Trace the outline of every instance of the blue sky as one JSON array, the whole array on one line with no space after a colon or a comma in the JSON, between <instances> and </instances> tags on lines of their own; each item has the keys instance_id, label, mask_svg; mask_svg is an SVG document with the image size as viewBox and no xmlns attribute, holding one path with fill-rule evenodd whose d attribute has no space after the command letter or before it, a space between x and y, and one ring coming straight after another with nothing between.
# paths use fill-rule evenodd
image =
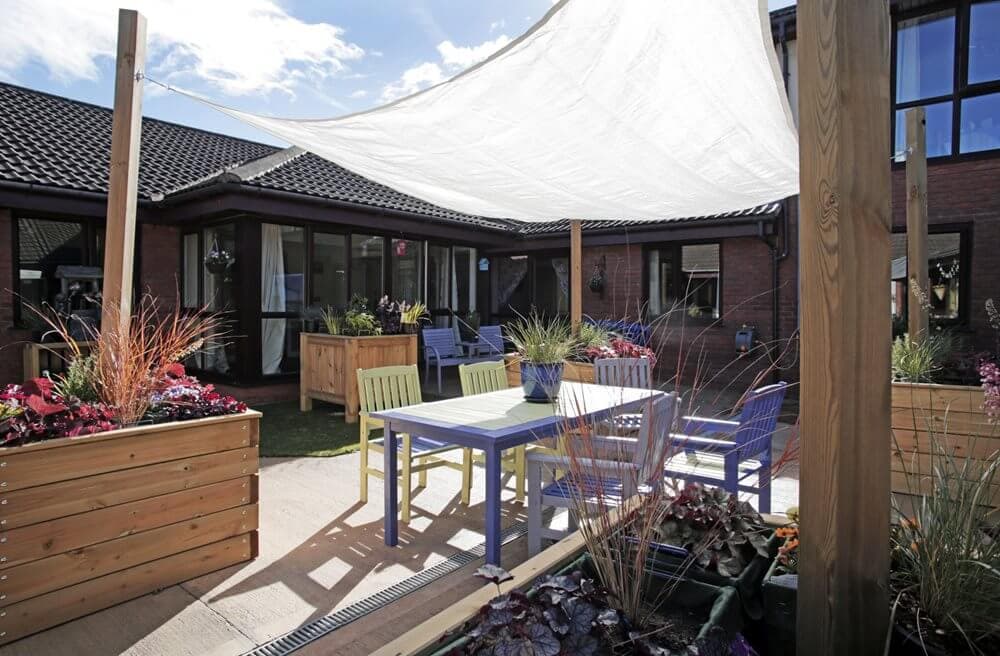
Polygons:
<instances>
[{"instance_id":1,"label":"blue sky","mask_svg":"<svg viewBox=\"0 0 1000 656\"><path fill-rule=\"evenodd\" d=\"M127 4L144 12L149 20L147 75L247 111L289 117L329 117L373 107L445 79L480 60L525 31L552 6L549 0L137 0ZM116 9L123 0L5 0L5 20L0 23L0 80L107 106L112 103ZM192 100L147 84L143 104L144 115L261 141L275 142L273 138ZM772 9L792 4L793 0L768 0Z\"/></svg>"}]
</instances>

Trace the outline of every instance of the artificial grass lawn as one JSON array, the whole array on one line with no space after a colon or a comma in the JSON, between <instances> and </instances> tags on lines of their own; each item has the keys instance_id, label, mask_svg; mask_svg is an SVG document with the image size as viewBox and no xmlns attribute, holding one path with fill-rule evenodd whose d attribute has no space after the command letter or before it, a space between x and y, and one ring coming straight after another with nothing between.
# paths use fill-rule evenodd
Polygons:
<instances>
[{"instance_id":1,"label":"artificial grass lawn","mask_svg":"<svg viewBox=\"0 0 1000 656\"><path fill-rule=\"evenodd\" d=\"M260 457L287 457L296 456L329 457L357 451L359 445L359 424L345 424L342 408L315 400L312 412L299 412L298 400L254 406L264 414L261 422Z\"/></svg>"}]
</instances>

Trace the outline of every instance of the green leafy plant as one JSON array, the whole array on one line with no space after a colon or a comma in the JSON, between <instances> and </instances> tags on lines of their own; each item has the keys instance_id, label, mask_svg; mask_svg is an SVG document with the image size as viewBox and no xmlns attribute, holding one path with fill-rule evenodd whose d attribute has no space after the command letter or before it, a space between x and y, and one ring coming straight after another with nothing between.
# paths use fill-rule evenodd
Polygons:
<instances>
[{"instance_id":1,"label":"green leafy plant","mask_svg":"<svg viewBox=\"0 0 1000 656\"><path fill-rule=\"evenodd\" d=\"M382 330L375 316L368 312L360 312L353 310L349 310L343 318L342 334L352 336L372 336L381 334Z\"/></svg>"},{"instance_id":2,"label":"green leafy plant","mask_svg":"<svg viewBox=\"0 0 1000 656\"><path fill-rule=\"evenodd\" d=\"M430 315L426 305L418 301L410 305L405 304L401 304L402 311L400 321L404 324L417 324L428 319Z\"/></svg>"},{"instance_id":3,"label":"green leafy plant","mask_svg":"<svg viewBox=\"0 0 1000 656\"><path fill-rule=\"evenodd\" d=\"M579 344L581 349L598 348L608 347L614 336L611 331L601 326L585 322L580 325L578 337Z\"/></svg>"},{"instance_id":4,"label":"green leafy plant","mask_svg":"<svg viewBox=\"0 0 1000 656\"><path fill-rule=\"evenodd\" d=\"M750 504L718 487L712 487L699 483L689 483L671 500L656 533L660 542L683 548L694 555L694 562L701 567L727 577L737 577L756 555L770 557L767 544L771 532Z\"/></svg>"},{"instance_id":5,"label":"green leafy plant","mask_svg":"<svg viewBox=\"0 0 1000 656\"><path fill-rule=\"evenodd\" d=\"M507 327L507 335L522 359L535 364L553 364L560 363L574 355L579 347L569 325L565 320L557 318L547 320L533 311L528 317L522 316Z\"/></svg>"},{"instance_id":6,"label":"green leafy plant","mask_svg":"<svg viewBox=\"0 0 1000 656\"><path fill-rule=\"evenodd\" d=\"M97 374L97 363L94 354L76 356L70 360L65 373L56 377L55 388L56 393L63 397L71 397L86 402L97 402L99 398L96 386Z\"/></svg>"},{"instance_id":7,"label":"green leafy plant","mask_svg":"<svg viewBox=\"0 0 1000 656\"><path fill-rule=\"evenodd\" d=\"M1000 535L997 530L996 487L1000 480L1000 450L984 460L955 456L941 437L932 432L930 438L929 475L906 471L906 481L913 501L902 501L894 495L894 510L901 520L891 533L892 559L891 586L896 595L895 612L897 624L918 635L919 641L931 644L949 653L996 654L1000 648ZM976 449L971 445L968 451L975 454ZM904 468L910 468L903 457Z\"/></svg>"},{"instance_id":8,"label":"green leafy plant","mask_svg":"<svg viewBox=\"0 0 1000 656\"><path fill-rule=\"evenodd\" d=\"M907 334L894 341L891 353L892 376L894 380L899 382L922 383L934 382L938 374L958 346L956 337L946 330L934 333L919 341L911 340Z\"/></svg>"},{"instance_id":9,"label":"green leafy plant","mask_svg":"<svg viewBox=\"0 0 1000 656\"><path fill-rule=\"evenodd\" d=\"M329 335L339 335L343 333L344 317L337 313L332 307L328 307L320 312L320 317L324 324Z\"/></svg>"}]
</instances>

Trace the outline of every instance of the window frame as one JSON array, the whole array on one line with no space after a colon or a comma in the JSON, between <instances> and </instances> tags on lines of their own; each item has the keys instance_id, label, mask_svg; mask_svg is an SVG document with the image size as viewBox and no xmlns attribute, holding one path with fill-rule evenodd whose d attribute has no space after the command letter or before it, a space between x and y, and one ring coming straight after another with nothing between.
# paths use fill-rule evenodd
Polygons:
<instances>
[{"instance_id":1,"label":"window frame","mask_svg":"<svg viewBox=\"0 0 1000 656\"><path fill-rule=\"evenodd\" d=\"M80 224L83 229L84 251L83 266L98 266L103 268L103 261L97 261L98 248L96 239L100 229L104 227L104 221L94 217L32 212L11 212L11 251L12 323L14 327L20 329L25 328L23 308L24 301L21 295L21 284L20 271L21 267L20 246L20 219L26 219ZM135 259L135 267L139 268L139 233L137 229L137 243Z\"/></svg>"},{"instance_id":2,"label":"window frame","mask_svg":"<svg viewBox=\"0 0 1000 656\"><path fill-rule=\"evenodd\" d=\"M949 234L954 233L959 235L959 303L958 316L953 319L934 318L932 322L936 325L957 328L968 328L970 324L971 284L972 280L971 270L973 257L972 250L973 226L967 223L932 224L928 226L928 236L938 234ZM910 298L910 293L908 289L905 295L905 311L902 316L904 320L908 317ZM906 225L893 225L892 234L907 234ZM907 261L906 280L910 277L909 261Z\"/></svg>"},{"instance_id":3,"label":"window frame","mask_svg":"<svg viewBox=\"0 0 1000 656\"><path fill-rule=\"evenodd\" d=\"M971 22L971 9L973 5L986 3L994 0L949 0L893 14L891 24L890 87L891 98L890 110L890 131L893 168L901 168L906 161L896 161L896 115L898 111L945 102L951 102L951 150L950 154L927 157L930 162L947 161L957 161L998 156L1000 148L983 150L965 153L961 152L961 118L962 100L1000 93L1000 79L969 85L968 80L969 42ZM900 22L952 9L955 16L954 61L952 93L900 103L896 102L897 41Z\"/></svg>"},{"instance_id":4,"label":"window frame","mask_svg":"<svg viewBox=\"0 0 1000 656\"><path fill-rule=\"evenodd\" d=\"M643 296L646 300L647 313L650 320L665 315L665 311L653 316L648 309L651 298L649 260L649 252L654 251L662 251L670 250L672 261L672 276L675 285L679 284L683 276L682 267L682 251L684 246L707 245L717 245L719 253L718 290L718 317L700 317L696 318L685 315L684 321L704 325L722 325L724 318L724 257L723 240L713 239L704 240L690 240L671 242L661 242L645 245L642 250L642 274ZM683 291L676 295L676 298L683 298Z\"/></svg>"}]
</instances>

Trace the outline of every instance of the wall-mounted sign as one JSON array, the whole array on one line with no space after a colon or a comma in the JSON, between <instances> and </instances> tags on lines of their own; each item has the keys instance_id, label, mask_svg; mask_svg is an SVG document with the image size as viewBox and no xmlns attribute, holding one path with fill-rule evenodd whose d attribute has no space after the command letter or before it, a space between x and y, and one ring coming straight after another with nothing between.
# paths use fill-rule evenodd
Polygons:
<instances>
[{"instance_id":1,"label":"wall-mounted sign","mask_svg":"<svg viewBox=\"0 0 1000 656\"><path fill-rule=\"evenodd\" d=\"M489 259L484 257L479 260L478 265L479 271L489 271Z\"/></svg>"}]
</instances>

